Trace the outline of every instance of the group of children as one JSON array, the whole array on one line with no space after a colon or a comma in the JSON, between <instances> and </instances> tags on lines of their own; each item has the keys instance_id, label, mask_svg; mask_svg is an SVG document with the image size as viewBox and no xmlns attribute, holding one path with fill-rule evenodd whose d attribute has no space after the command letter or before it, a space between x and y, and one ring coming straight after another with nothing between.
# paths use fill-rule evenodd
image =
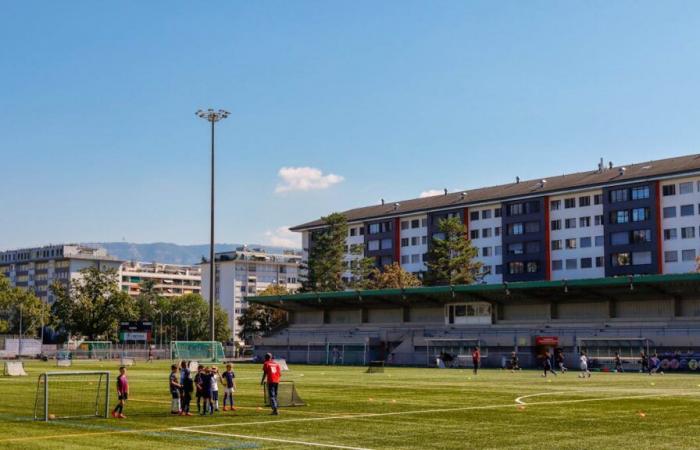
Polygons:
<instances>
[{"instance_id":1,"label":"group of children","mask_svg":"<svg viewBox=\"0 0 700 450\"><path fill-rule=\"evenodd\" d=\"M224 387L223 410L235 411L234 394L236 389L235 382L235 376L231 364L227 364L225 373L220 374L216 366L207 367L198 365L197 372L193 377L189 368L190 362L182 360L179 370L176 364L172 364L169 385L172 400L170 413L185 416L191 416L190 405L194 391L196 399L197 412L201 415L213 414L219 411L219 382L223 383Z\"/></svg>"}]
</instances>

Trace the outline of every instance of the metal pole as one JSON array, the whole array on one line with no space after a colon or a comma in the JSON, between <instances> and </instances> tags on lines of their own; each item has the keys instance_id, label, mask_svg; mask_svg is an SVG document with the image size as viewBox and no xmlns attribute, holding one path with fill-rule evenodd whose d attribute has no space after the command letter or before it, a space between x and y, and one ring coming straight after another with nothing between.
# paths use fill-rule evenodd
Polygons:
<instances>
[{"instance_id":1,"label":"metal pole","mask_svg":"<svg viewBox=\"0 0 700 450\"><path fill-rule=\"evenodd\" d=\"M210 224L210 283L209 314L210 336L211 342L215 341L215 324L214 322L215 288L215 229L214 225L215 221L214 207L215 209L215 121L211 119L211 193Z\"/></svg>"}]
</instances>

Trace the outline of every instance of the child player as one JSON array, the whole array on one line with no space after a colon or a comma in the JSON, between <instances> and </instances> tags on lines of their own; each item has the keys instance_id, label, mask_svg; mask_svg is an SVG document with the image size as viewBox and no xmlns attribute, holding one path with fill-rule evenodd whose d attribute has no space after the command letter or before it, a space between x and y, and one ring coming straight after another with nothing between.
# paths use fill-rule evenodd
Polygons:
<instances>
[{"instance_id":1,"label":"child player","mask_svg":"<svg viewBox=\"0 0 700 450\"><path fill-rule=\"evenodd\" d=\"M511 368L511 372L513 372L516 370L520 370L519 363L519 359L515 351L514 350L511 354L510 362Z\"/></svg>"},{"instance_id":2,"label":"child player","mask_svg":"<svg viewBox=\"0 0 700 450\"><path fill-rule=\"evenodd\" d=\"M211 371L212 376L211 389L211 395L212 407L215 409L213 410L219 412L218 388L218 383L220 376L218 372L218 368L216 366L212 366Z\"/></svg>"},{"instance_id":3,"label":"child player","mask_svg":"<svg viewBox=\"0 0 700 450\"><path fill-rule=\"evenodd\" d=\"M180 415L191 416L190 407L193 389L194 389L193 382L189 369L187 367L181 368L182 400L181 411ZM184 378L182 375L184 371Z\"/></svg>"},{"instance_id":4,"label":"child player","mask_svg":"<svg viewBox=\"0 0 700 450\"><path fill-rule=\"evenodd\" d=\"M619 352L615 352L614 358L615 372L620 373L624 372L623 366L622 365L622 361Z\"/></svg>"},{"instance_id":5,"label":"child player","mask_svg":"<svg viewBox=\"0 0 700 450\"><path fill-rule=\"evenodd\" d=\"M230 405L230 410L235 411L236 409L234 404L235 380L235 375L232 369L232 365L227 363L226 370L222 375L223 382L225 387L224 393L223 406L223 411L227 411L227 399L229 399Z\"/></svg>"},{"instance_id":6,"label":"child player","mask_svg":"<svg viewBox=\"0 0 700 450\"><path fill-rule=\"evenodd\" d=\"M201 415L206 415L209 410L211 415L213 415L212 394L212 375L210 367L205 367L200 377L202 388L202 396L204 403Z\"/></svg>"},{"instance_id":7,"label":"child player","mask_svg":"<svg viewBox=\"0 0 700 450\"><path fill-rule=\"evenodd\" d=\"M171 372L169 380L169 389L172 397L171 406L171 414L180 414L181 411L180 406L180 390L182 387L178 380L178 367L174 363L171 367Z\"/></svg>"},{"instance_id":8,"label":"child player","mask_svg":"<svg viewBox=\"0 0 700 450\"><path fill-rule=\"evenodd\" d=\"M201 411L201 403L203 394L202 387L202 383L201 376L203 373L203 366L198 366L197 373L194 378L194 381L196 392L197 412L200 413Z\"/></svg>"},{"instance_id":9,"label":"child player","mask_svg":"<svg viewBox=\"0 0 700 450\"><path fill-rule=\"evenodd\" d=\"M586 376L590 378L591 374L588 367L588 359L586 354L585 351L582 351L580 357L580 368L581 372L579 376L581 378L585 378Z\"/></svg>"},{"instance_id":10,"label":"child player","mask_svg":"<svg viewBox=\"0 0 700 450\"><path fill-rule=\"evenodd\" d=\"M126 374L126 368L123 366L119 368L119 374L117 377L117 386L118 404L114 409L112 413L112 418L119 418L123 419L127 417L123 414L123 410L126 400L127 402L129 389L128 384L128 380Z\"/></svg>"}]
</instances>

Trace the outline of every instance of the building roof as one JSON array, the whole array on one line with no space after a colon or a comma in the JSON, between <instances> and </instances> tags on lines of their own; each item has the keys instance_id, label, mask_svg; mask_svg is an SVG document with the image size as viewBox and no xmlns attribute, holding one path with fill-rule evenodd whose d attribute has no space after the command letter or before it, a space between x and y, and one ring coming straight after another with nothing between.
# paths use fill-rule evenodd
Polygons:
<instances>
[{"instance_id":1,"label":"building roof","mask_svg":"<svg viewBox=\"0 0 700 450\"><path fill-rule=\"evenodd\" d=\"M700 170L700 154L689 155L622 166L606 167L601 170L594 170L543 178L547 181L542 184L542 179L528 180L452 193L400 201L397 208L394 202L352 209L342 212L349 222L364 221L384 217L423 212L430 210L457 207L467 207L474 204L493 202L522 197L544 195L574 189L591 188L612 183L627 183L660 176L681 174ZM324 222L319 219L289 228L295 232L323 226Z\"/></svg>"},{"instance_id":2,"label":"building roof","mask_svg":"<svg viewBox=\"0 0 700 450\"><path fill-rule=\"evenodd\" d=\"M298 310L321 309L328 307L344 308L371 307L399 307L418 303L438 305L459 301L485 301L493 303L542 302L562 300L569 298L579 301L600 301L630 298L637 299L653 297L664 298L678 298L689 294L700 297L700 273L649 275L629 277L614 277L572 280L517 282L498 284L482 284L371 290L310 293L276 296L263 296L247 297L248 302L261 304L291 311Z\"/></svg>"}]
</instances>

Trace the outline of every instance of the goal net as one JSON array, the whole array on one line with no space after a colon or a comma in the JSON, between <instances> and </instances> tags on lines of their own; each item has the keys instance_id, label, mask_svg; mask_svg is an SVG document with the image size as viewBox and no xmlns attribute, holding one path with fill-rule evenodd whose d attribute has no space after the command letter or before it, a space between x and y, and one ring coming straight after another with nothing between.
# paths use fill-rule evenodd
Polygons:
<instances>
[{"instance_id":1,"label":"goal net","mask_svg":"<svg viewBox=\"0 0 700 450\"><path fill-rule=\"evenodd\" d=\"M109 372L103 371L64 371L60 372L47 372L40 375L38 379L35 401L34 414L34 419L46 421L50 420L70 418L107 417L109 409Z\"/></svg>"},{"instance_id":2,"label":"goal net","mask_svg":"<svg viewBox=\"0 0 700 450\"><path fill-rule=\"evenodd\" d=\"M472 351L480 346L480 340L472 338L426 338L426 362L428 367L450 368L451 367L473 367ZM481 356L482 360L488 357L488 349L480 348Z\"/></svg>"},{"instance_id":3,"label":"goal net","mask_svg":"<svg viewBox=\"0 0 700 450\"><path fill-rule=\"evenodd\" d=\"M278 407L306 406L304 402L299 395L296 389L293 381L281 381L278 385L278 390L277 397ZM267 382L264 385L264 402L265 406L270 406L269 396Z\"/></svg>"},{"instance_id":4,"label":"goal net","mask_svg":"<svg viewBox=\"0 0 700 450\"><path fill-rule=\"evenodd\" d=\"M23 362L21 361L5 361L4 366L4 376L28 376L24 369Z\"/></svg>"},{"instance_id":5,"label":"goal net","mask_svg":"<svg viewBox=\"0 0 700 450\"><path fill-rule=\"evenodd\" d=\"M615 370L615 354L619 354L621 361L623 370L629 370L636 371L641 368L641 359L640 355L642 351L648 355L653 349L653 342L646 338L601 338L593 337L591 338L581 338L577 339L578 354L585 350L588 357L589 363L589 367L607 370Z\"/></svg>"},{"instance_id":6,"label":"goal net","mask_svg":"<svg viewBox=\"0 0 700 450\"><path fill-rule=\"evenodd\" d=\"M280 367L280 370L283 371L288 371L290 370L285 359L276 359L275 362L277 362Z\"/></svg>"},{"instance_id":7,"label":"goal net","mask_svg":"<svg viewBox=\"0 0 700 450\"><path fill-rule=\"evenodd\" d=\"M218 362L225 358L224 349L222 343L217 341L172 341L170 346L171 352L171 359L176 360L192 360Z\"/></svg>"},{"instance_id":8,"label":"goal net","mask_svg":"<svg viewBox=\"0 0 700 450\"><path fill-rule=\"evenodd\" d=\"M325 363L331 365L365 365L367 362L367 345L364 343L336 343L330 342L326 344L326 359Z\"/></svg>"},{"instance_id":9,"label":"goal net","mask_svg":"<svg viewBox=\"0 0 700 450\"><path fill-rule=\"evenodd\" d=\"M97 360L112 359L112 343L109 341L82 341L72 353L73 359L86 359Z\"/></svg>"},{"instance_id":10,"label":"goal net","mask_svg":"<svg viewBox=\"0 0 700 450\"><path fill-rule=\"evenodd\" d=\"M72 367L72 355L70 351L64 350L59 350L56 355L56 363L57 367Z\"/></svg>"},{"instance_id":11,"label":"goal net","mask_svg":"<svg viewBox=\"0 0 700 450\"><path fill-rule=\"evenodd\" d=\"M384 371L384 361L370 361L367 369L366 373L383 373Z\"/></svg>"}]
</instances>

